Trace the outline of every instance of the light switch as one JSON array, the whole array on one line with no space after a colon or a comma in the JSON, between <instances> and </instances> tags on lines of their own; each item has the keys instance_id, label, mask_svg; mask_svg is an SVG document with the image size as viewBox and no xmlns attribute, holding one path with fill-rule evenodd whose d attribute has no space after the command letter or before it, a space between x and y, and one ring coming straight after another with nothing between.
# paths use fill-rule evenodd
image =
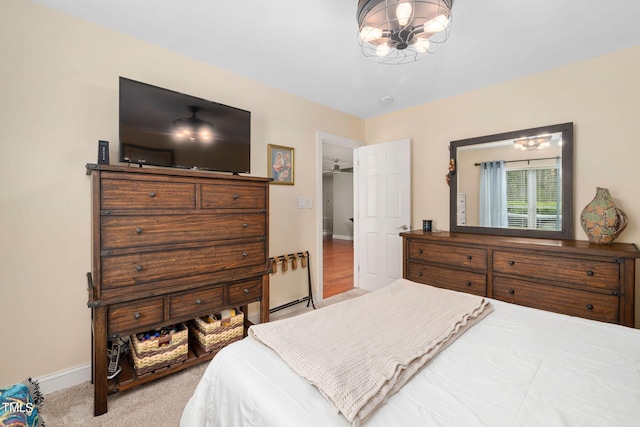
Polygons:
<instances>
[{"instance_id":1,"label":"light switch","mask_svg":"<svg viewBox=\"0 0 640 427\"><path fill-rule=\"evenodd\" d=\"M297 201L297 208L300 209L305 209L306 207L306 198L302 196L298 196Z\"/></svg>"},{"instance_id":2,"label":"light switch","mask_svg":"<svg viewBox=\"0 0 640 427\"><path fill-rule=\"evenodd\" d=\"M312 199L302 196L298 196L297 201L297 208L300 209L312 209L313 205Z\"/></svg>"}]
</instances>

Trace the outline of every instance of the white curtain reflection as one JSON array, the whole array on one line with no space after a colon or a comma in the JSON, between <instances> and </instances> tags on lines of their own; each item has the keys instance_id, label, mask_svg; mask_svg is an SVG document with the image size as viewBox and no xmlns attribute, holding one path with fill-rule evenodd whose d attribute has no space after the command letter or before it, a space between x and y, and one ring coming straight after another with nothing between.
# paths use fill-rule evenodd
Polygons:
<instances>
[{"instance_id":1,"label":"white curtain reflection","mask_svg":"<svg viewBox=\"0 0 640 427\"><path fill-rule=\"evenodd\" d=\"M481 170L480 181L480 213L479 211L480 226L497 227L508 227L507 210L507 196L506 173L506 166L504 160L496 161L482 162L480 165Z\"/></svg>"}]
</instances>

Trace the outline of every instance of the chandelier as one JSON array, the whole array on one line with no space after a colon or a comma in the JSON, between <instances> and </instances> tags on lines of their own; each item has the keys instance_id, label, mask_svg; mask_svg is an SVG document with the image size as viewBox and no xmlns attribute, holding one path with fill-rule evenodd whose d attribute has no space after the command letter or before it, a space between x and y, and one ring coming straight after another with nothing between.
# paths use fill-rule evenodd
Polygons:
<instances>
[{"instance_id":1,"label":"chandelier","mask_svg":"<svg viewBox=\"0 0 640 427\"><path fill-rule=\"evenodd\" d=\"M517 139L513 141L514 147L517 150L525 151L542 150L549 147L552 137L551 135L541 135L535 137L523 138Z\"/></svg>"},{"instance_id":2,"label":"chandelier","mask_svg":"<svg viewBox=\"0 0 640 427\"><path fill-rule=\"evenodd\" d=\"M389 64L400 64L417 61L435 52L449 37L450 25L452 19L451 11L454 0L359 0L357 11L360 45L365 56L377 62Z\"/></svg>"},{"instance_id":3,"label":"chandelier","mask_svg":"<svg viewBox=\"0 0 640 427\"><path fill-rule=\"evenodd\" d=\"M188 106L189 111L193 114L188 118L179 118L173 122L174 128L174 135L179 140L185 140L205 142L210 142L213 138L213 126L210 122L200 119L195 115L201 110L201 107L195 106Z\"/></svg>"}]
</instances>

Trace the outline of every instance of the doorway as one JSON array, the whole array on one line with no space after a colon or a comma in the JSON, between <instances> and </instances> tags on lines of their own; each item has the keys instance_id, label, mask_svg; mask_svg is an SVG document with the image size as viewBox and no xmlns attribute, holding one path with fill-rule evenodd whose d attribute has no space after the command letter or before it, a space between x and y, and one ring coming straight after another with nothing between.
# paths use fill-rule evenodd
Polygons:
<instances>
[{"instance_id":1,"label":"doorway","mask_svg":"<svg viewBox=\"0 0 640 427\"><path fill-rule=\"evenodd\" d=\"M321 299L342 293L354 288L355 279L354 254L356 243L354 239L354 194L355 186L353 170L353 150L365 144L357 141L335 135L319 132L317 138L318 168L320 172L319 184L317 192L319 241L318 254L320 283L322 283Z\"/></svg>"},{"instance_id":2,"label":"doorway","mask_svg":"<svg viewBox=\"0 0 640 427\"><path fill-rule=\"evenodd\" d=\"M336 215L337 210L333 206L331 211L334 218L331 231L332 244L336 236L336 220L351 226L348 240L352 240L353 268L353 278L349 278L352 287L373 290L383 287L402 277L402 248L399 230L411 230L411 170L410 139L405 139L380 143L370 146L365 146L360 142L324 133L318 131L317 140L317 163L319 174L338 175L336 169L346 171L350 165L340 164L348 153L352 154L351 163L352 172L350 180L337 186L333 183L332 188L349 189L352 195L350 201L343 204L351 206L351 213L343 212ZM319 275L321 286L319 299L323 299L326 286L324 278L324 236L325 208L332 200L334 204L339 199L334 193L326 202L323 193L324 178L319 178L317 192L318 210L317 208ZM348 149L343 152L331 152L339 147ZM349 223L344 219L350 216ZM327 268L327 274L333 269Z\"/></svg>"}]
</instances>

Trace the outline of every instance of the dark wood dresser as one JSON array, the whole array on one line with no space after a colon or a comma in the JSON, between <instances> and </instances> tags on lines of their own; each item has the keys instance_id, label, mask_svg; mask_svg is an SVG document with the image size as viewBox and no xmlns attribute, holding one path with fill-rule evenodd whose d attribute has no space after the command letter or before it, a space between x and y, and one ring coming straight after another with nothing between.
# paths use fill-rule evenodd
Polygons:
<instances>
[{"instance_id":1,"label":"dark wood dresser","mask_svg":"<svg viewBox=\"0 0 640 427\"><path fill-rule=\"evenodd\" d=\"M520 238L460 233L411 231L402 233L404 262L403 277L410 280L443 288L475 294L525 306L601 321L635 327L635 270L636 258L640 258L640 252L635 244L615 243L611 245L596 245L585 241Z\"/></svg>"},{"instance_id":2,"label":"dark wood dresser","mask_svg":"<svg viewBox=\"0 0 640 427\"><path fill-rule=\"evenodd\" d=\"M227 308L241 307L246 316L248 303L260 301L261 323L269 320L268 218L269 182L268 178L246 177L195 171L95 165L89 164L86 172L92 176L93 196L92 272L88 274L89 284L88 305L92 312L92 378L94 385L94 415L107 412L107 395L133 387L211 359L214 354L201 351L190 344L187 361L138 377L125 358L121 357L122 372L113 380L107 381L107 348L109 340L188 320Z\"/></svg>"}]
</instances>

